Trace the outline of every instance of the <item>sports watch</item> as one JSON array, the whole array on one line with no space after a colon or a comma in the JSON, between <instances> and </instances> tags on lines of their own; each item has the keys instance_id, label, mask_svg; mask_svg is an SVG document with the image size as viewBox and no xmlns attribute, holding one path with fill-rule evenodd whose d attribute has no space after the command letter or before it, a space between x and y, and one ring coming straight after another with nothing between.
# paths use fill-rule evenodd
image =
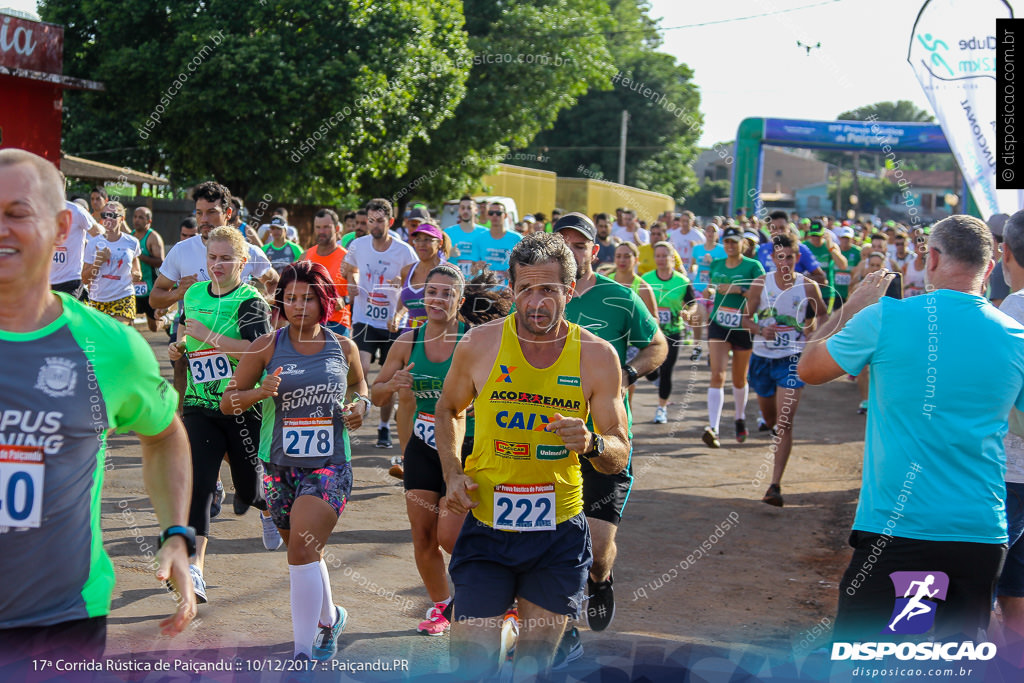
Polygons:
<instances>
[{"instance_id":1,"label":"sports watch","mask_svg":"<svg viewBox=\"0 0 1024 683\"><path fill-rule=\"evenodd\" d=\"M162 531L159 537L158 547L162 547L165 542L170 538L174 536L181 536L184 540L186 545L188 556L196 555L196 539L195 528L178 525L176 526L171 526Z\"/></svg>"},{"instance_id":2,"label":"sports watch","mask_svg":"<svg viewBox=\"0 0 1024 683\"><path fill-rule=\"evenodd\" d=\"M603 437L594 432L591 432L592 442L592 447L590 451L580 454L580 456L588 460L594 457L599 457L605 454L605 443Z\"/></svg>"}]
</instances>

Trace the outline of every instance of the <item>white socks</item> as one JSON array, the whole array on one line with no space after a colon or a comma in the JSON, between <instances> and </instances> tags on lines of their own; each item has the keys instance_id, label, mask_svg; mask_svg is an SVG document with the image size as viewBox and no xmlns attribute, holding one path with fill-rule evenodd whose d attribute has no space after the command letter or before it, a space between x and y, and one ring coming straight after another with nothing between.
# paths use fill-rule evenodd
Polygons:
<instances>
[{"instance_id":1,"label":"white socks","mask_svg":"<svg viewBox=\"0 0 1024 683\"><path fill-rule=\"evenodd\" d=\"M301 654L311 657L313 641L317 631L318 620L324 596L323 579L321 573L321 562L317 562L304 565L289 565L290 583L290 593L295 657Z\"/></svg>"},{"instance_id":2,"label":"white socks","mask_svg":"<svg viewBox=\"0 0 1024 683\"><path fill-rule=\"evenodd\" d=\"M733 387L733 392L736 420L745 420L745 410L748 398L749 390L749 385L745 385L741 388Z\"/></svg>"},{"instance_id":3,"label":"white socks","mask_svg":"<svg viewBox=\"0 0 1024 683\"><path fill-rule=\"evenodd\" d=\"M724 404L724 392L722 388L713 388L709 387L707 393L707 399L709 419L709 424L713 430L717 433L719 429L720 420Z\"/></svg>"},{"instance_id":4,"label":"white socks","mask_svg":"<svg viewBox=\"0 0 1024 683\"><path fill-rule=\"evenodd\" d=\"M330 584L330 579L327 566L322 558L319 563L322 580L322 602L319 620L319 625L333 626L337 615L334 608L332 592Z\"/></svg>"}]
</instances>

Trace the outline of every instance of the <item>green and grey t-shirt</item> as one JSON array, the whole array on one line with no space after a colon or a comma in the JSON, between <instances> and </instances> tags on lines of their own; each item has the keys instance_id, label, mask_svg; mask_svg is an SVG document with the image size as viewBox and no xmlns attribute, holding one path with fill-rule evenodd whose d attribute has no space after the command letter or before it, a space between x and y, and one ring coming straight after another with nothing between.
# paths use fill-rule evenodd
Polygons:
<instances>
[{"instance_id":1,"label":"green and grey t-shirt","mask_svg":"<svg viewBox=\"0 0 1024 683\"><path fill-rule=\"evenodd\" d=\"M196 283L188 289L183 300L182 325L190 318L200 322L213 332L234 339L253 341L271 330L269 308L258 291L250 285L243 284L222 295L212 294L210 281ZM221 397L239 361L202 340L186 335L185 339L188 367L187 384L183 404L186 413L198 408L219 416ZM256 412L256 405L249 409Z\"/></svg>"},{"instance_id":2,"label":"green and grey t-shirt","mask_svg":"<svg viewBox=\"0 0 1024 683\"><path fill-rule=\"evenodd\" d=\"M0 629L43 626L109 614L114 580L113 565L103 548L100 515L107 429L153 436L170 426L177 404L177 393L161 378L158 364L147 342L136 331L64 294L59 294L64 309L58 319L40 330L24 333L0 332L0 356L6 360L0 378L0 573L8 587L0 591Z\"/></svg>"}]
</instances>

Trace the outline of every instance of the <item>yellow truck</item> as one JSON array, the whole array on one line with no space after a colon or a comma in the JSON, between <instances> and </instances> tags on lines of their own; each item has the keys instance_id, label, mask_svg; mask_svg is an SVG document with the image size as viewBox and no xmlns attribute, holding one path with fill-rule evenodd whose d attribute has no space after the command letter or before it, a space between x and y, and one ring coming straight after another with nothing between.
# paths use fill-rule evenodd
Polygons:
<instances>
[{"instance_id":1,"label":"yellow truck","mask_svg":"<svg viewBox=\"0 0 1024 683\"><path fill-rule=\"evenodd\" d=\"M488 194L509 197L515 200L520 216L540 211L550 217L552 208L559 208L566 212L577 211L592 217L595 213L606 212L613 216L616 208L633 208L637 213L637 218L651 224L665 211L675 211L675 202L671 196L593 178L571 178L559 177L553 172L504 164L500 164L497 172L482 179L482 190Z\"/></svg>"}]
</instances>

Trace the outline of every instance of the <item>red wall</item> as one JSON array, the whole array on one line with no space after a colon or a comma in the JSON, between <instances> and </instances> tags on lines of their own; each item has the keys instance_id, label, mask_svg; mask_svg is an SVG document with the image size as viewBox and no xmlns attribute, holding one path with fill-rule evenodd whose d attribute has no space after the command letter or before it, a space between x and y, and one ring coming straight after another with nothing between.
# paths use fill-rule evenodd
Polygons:
<instances>
[{"instance_id":1,"label":"red wall","mask_svg":"<svg viewBox=\"0 0 1024 683\"><path fill-rule=\"evenodd\" d=\"M59 86L33 79L4 75L0 75L0 147L18 147L34 152L59 165L62 115L62 92ZM63 27L0 15L0 65L12 69L23 69L46 74L62 75Z\"/></svg>"}]
</instances>

